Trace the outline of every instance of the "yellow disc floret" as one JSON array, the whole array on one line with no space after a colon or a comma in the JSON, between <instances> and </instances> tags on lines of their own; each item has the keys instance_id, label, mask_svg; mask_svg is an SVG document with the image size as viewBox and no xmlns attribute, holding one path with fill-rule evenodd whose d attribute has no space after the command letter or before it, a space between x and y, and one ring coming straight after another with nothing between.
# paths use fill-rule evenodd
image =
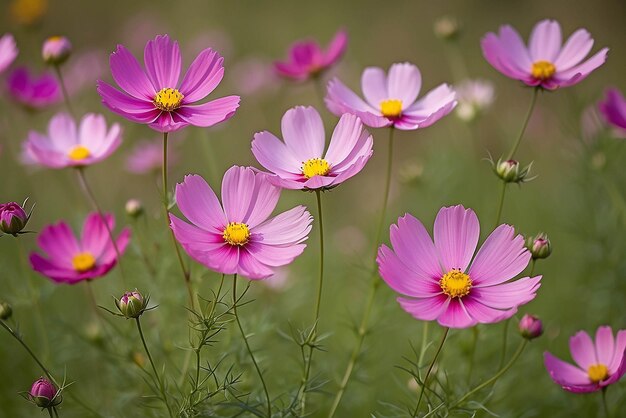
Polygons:
<instances>
[{"instance_id":1,"label":"yellow disc floret","mask_svg":"<svg viewBox=\"0 0 626 418\"><path fill-rule=\"evenodd\" d=\"M594 383L598 383L606 379L609 375L607 366L603 364L593 364L589 366L587 371L589 379Z\"/></svg>"},{"instance_id":2,"label":"yellow disc floret","mask_svg":"<svg viewBox=\"0 0 626 418\"><path fill-rule=\"evenodd\" d=\"M72 265L76 271L82 273L90 270L94 268L96 264L96 259L92 254L87 252L82 252L84 253L79 253L75 255L72 259Z\"/></svg>"},{"instance_id":3,"label":"yellow disc floret","mask_svg":"<svg viewBox=\"0 0 626 418\"><path fill-rule=\"evenodd\" d=\"M244 223L230 222L226 227L223 232L223 238L228 244L233 245L242 246L246 244L249 240L250 236L250 231L248 226Z\"/></svg>"},{"instance_id":4,"label":"yellow disc floret","mask_svg":"<svg viewBox=\"0 0 626 418\"><path fill-rule=\"evenodd\" d=\"M546 80L552 77L556 71L556 68L554 64L548 61L541 60L535 62L532 64L531 73L534 78L541 80Z\"/></svg>"},{"instance_id":5,"label":"yellow disc floret","mask_svg":"<svg viewBox=\"0 0 626 418\"><path fill-rule=\"evenodd\" d=\"M330 164L326 160L319 158L314 158L303 162L302 169L302 174L308 179L309 179L315 176L324 176L328 174L330 170Z\"/></svg>"},{"instance_id":6,"label":"yellow disc floret","mask_svg":"<svg viewBox=\"0 0 626 418\"><path fill-rule=\"evenodd\" d=\"M162 88L156 95L154 99L154 105L159 109L163 111L172 111L179 108L181 104L184 97L177 89L169 88Z\"/></svg>"},{"instance_id":7,"label":"yellow disc floret","mask_svg":"<svg viewBox=\"0 0 626 418\"><path fill-rule=\"evenodd\" d=\"M380 108L381 112L385 117L390 118L397 118L401 116L402 110L402 101L395 99L388 99L390 100L385 100L380 103Z\"/></svg>"},{"instance_id":8,"label":"yellow disc floret","mask_svg":"<svg viewBox=\"0 0 626 418\"><path fill-rule=\"evenodd\" d=\"M68 154L69 158L75 161L80 161L85 159L91 156L91 153L89 149L82 145L78 145L74 147L73 147Z\"/></svg>"},{"instance_id":9,"label":"yellow disc floret","mask_svg":"<svg viewBox=\"0 0 626 418\"><path fill-rule=\"evenodd\" d=\"M469 294L472 283L470 276L456 269L453 269L446 273L440 280L440 285L443 293L450 297L456 297L460 298Z\"/></svg>"}]
</instances>

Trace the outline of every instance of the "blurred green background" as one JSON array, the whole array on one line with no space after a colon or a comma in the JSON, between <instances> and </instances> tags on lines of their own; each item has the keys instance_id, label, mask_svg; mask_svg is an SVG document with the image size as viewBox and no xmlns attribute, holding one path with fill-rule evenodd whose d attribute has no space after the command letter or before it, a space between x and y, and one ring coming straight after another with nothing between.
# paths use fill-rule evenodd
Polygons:
<instances>
[{"instance_id":1,"label":"blurred green background","mask_svg":"<svg viewBox=\"0 0 626 418\"><path fill-rule=\"evenodd\" d=\"M223 172L232 165L256 165L249 146L254 133L265 129L279 134L280 118L287 109L300 104L316 106L322 113L329 133L337 119L325 110L312 84L294 84L264 76L273 60L284 58L291 41L312 36L325 45L339 27L347 30L350 38L347 54L332 72L358 91L362 68L409 60L421 68L424 92L443 82L456 83L460 76L492 80L496 90L496 104L471 125L452 114L424 131L398 132L394 160L394 173L387 225L408 211L430 228L440 206L462 204L477 211L483 239L492 229L500 186L485 158L504 154L517 134L532 91L496 72L482 57L479 41L483 35L509 22L527 39L534 23L547 17L559 20L565 37L581 26L589 30L596 41L593 51L610 46L608 62L578 86L541 95L518 156L522 164L532 162L537 179L520 187L510 187L502 218L526 235L546 231L554 247L553 255L536 266L545 279L536 299L519 310L541 316L547 329L545 335L531 344L519 362L497 385L487 404L489 411L504 417L566 417L599 415L600 395L573 395L555 386L543 367L542 354L546 349L569 361L568 338L581 328L591 333L602 323L625 329L626 264L625 143L605 132L592 139L582 137L580 119L583 109L598 102L608 85L626 91L625 4L623 0L586 2L556 1L320 1L224 2L196 0L172 1L98 1L50 0L39 24L24 26L8 10L12 2L3 1L0 33L13 32L21 52L16 63L43 70L39 47L46 37L60 34L69 37L76 51L67 68L82 54L93 53L99 64L78 70L88 83L71 98L79 113L100 112L125 127L124 144L112 157L86 171L103 208L115 213L118 223L132 225L135 238L124 259L133 282L126 285L149 293L159 308L143 317L154 356L172 378L173 394L189 342L184 288L161 215L157 175L138 176L125 171L125 160L137 140L159 138L151 129L124 121L101 106L95 87L97 77L111 81L107 55L122 43L140 58L146 41L164 32L180 42L186 67L200 50L211 45L225 56L225 79L213 95L241 94L243 103L233 119L212 129L188 128L170 137L181 157L170 173L170 184L181 181L185 173L200 173L218 190ZM111 317L116 330L97 321L83 285L61 287L30 271L25 254L36 248L34 235L0 238L0 298L11 302L23 336L56 374L76 383L68 389L104 417L160 416L159 403L142 398L150 394L132 355L142 351L131 322ZM373 129L375 154L362 173L324 196L328 259L320 330L328 335L314 362L315 379L324 385L308 398L313 416L325 416L354 342L353 324L360 318L367 291L383 185L387 132ZM299 347L281 335L310 325L317 281L318 233L314 227L305 254L279 273L287 280L281 287L254 283L247 297L255 300L239 310L266 374L273 397L296 389L300 378ZM404 416L418 393L408 385L410 376L398 367L410 367L406 359L416 360L411 347L421 345L422 325L400 309L391 290L384 286L377 296L372 325L360 360L337 417ZM64 218L78 229L90 208L71 172L33 169L19 163L20 146L30 129L44 131L50 116L64 108L62 103L35 114L22 110L4 92L0 98L0 201L21 201L27 197L37 205L29 227L35 230ZM19 396L42 372L6 332L0 338L0 417L31 417L40 413ZM452 331L436 376L449 385L452 400L466 391L472 330ZM213 362L221 358L243 373L240 390L260 399L261 391L234 327L204 354ZM480 326L472 386L497 371L503 325ZM463 28L456 51L433 34L433 23L444 14L456 17ZM92 284L99 304L114 308L111 296L125 291L117 269ZM195 289L207 299L218 285L219 276L192 262ZM278 206L281 210L305 203L316 217L313 194L285 191ZM60 411L63 417L91 417L91 413L67 395ZM615 414L626 406L625 382L611 388L607 395ZM129 198L143 201L146 217L132 223L123 210ZM142 262L141 250L157 268L151 275ZM520 340L512 325L509 355ZM439 329L431 324L433 344L439 339ZM465 70L450 63L461 57ZM480 409L475 416L488 416L489 412ZM259 87L254 85L256 79L267 80Z\"/></svg>"}]
</instances>

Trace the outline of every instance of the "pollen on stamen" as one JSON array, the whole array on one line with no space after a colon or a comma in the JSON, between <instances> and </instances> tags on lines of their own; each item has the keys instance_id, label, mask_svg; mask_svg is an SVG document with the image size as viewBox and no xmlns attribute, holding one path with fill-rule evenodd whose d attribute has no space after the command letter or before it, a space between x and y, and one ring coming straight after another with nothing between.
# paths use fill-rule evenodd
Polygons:
<instances>
[{"instance_id":1,"label":"pollen on stamen","mask_svg":"<svg viewBox=\"0 0 626 418\"><path fill-rule=\"evenodd\" d=\"M80 161L85 159L91 156L91 153L89 149L82 145L78 145L74 147L73 147L68 154L69 158L75 161Z\"/></svg>"},{"instance_id":2,"label":"pollen on stamen","mask_svg":"<svg viewBox=\"0 0 626 418\"><path fill-rule=\"evenodd\" d=\"M79 253L75 255L72 259L72 265L76 271L82 273L91 270L95 267L96 263L96 259L91 253L87 252L82 252L84 253Z\"/></svg>"},{"instance_id":3,"label":"pollen on stamen","mask_svg":"<svg viewBox=\"0 0 626 418\"><path fill-rule=\"evenodd\" d=\"M330 164L326 160L319 158L314 158L303 162L302 169L302 173L305 178L309 179L315 176L323 176L327 175L330 171Z\"/></svg>"},{"instance_id":4,"label":"pollen on stamen","mask_svg":"<svg viewBox=\"0 0 626 418\"><path fill-rule=\"evenodd\" d=\"M452 269L443 276L440 280L440 285L444 294L450 297L456 297L461 298L469 294L472 284L470 276L457 269Z\"/></svg>"},{"instance_id":5,"label":"pollen on stamen","mask_svg":"<svg viewBox=\"0 0 626 418\"><path fill-rule=\"evenodd\" d=\"M588 367L588 376L590 380L594 383L598 383L604 380L608 377L608 369L606 365L602 364L593 364Z\"/></svg>"},{"instance_id":6,"label":"pollen on stamen","mask_svg":"<svg viewBox=\"0 0 626 418\"><path fill-rule=\"evenodd\" d=\"M539 60L532 64L531 73L534 78L541 80L546 80L552 77L556 71L556 68L554 64L548 61L543 60Z\"/></svg>"},{"instance_id":7,"label":"pollen on stamen","mask_svg":"<svg viewBox=\"0 0 626 418\"><path fill-rule=\"evenodd\" d=\"M172 111L178 109L180 106L184 97L177 89L169 88L162 88L156 95L153 102L155 106L159 109L163 111Z\"/></svg>"},{"instance_id":8,"label":"pollen on stamen","mask_svg":"<svg viewBox=\"0 0 626 418\"><path fill-rule=\"evenodd\" d=\"M402 101L395 99L391 99L387 100L383 100L380 104L380 109L383 116L394 119L400 117L402 113Z\"/></svg>"},{"instance_id":9,"label":"pollen on stamen","mask_svg":"<svg viewBox=\"0 0 626 418\"><path fill-rule=\"evenodd\" d=\"M242 246L249 242L250 234L249 226L244 223L230 222L226 227L223 232L223 239L229 244L235 246Z\"/></svg>"}]
</instances>

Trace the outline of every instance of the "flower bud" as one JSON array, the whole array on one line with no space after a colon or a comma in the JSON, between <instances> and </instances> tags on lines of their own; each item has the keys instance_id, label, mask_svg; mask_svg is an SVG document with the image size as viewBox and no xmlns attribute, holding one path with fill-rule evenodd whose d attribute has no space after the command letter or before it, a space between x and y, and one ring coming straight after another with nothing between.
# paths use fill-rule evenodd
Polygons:
<instances>
[{"instance_id":1,"label":"flower bud","mask_svg":"<svg viewBox=\"0 0 626 418\"><path fill-rule=\"evenodd\" d=\"M62 398L53 383L43 377L42 377L33 383L29 393L30 399L38 406L44 408L51 408L60 404L62 400Z\"/></svg>"},{"instance_id":2,"label":"flower bud","mask_svg":"<svg viewBox=\"0 0 626 418\"><path fill-rule=\"evenodd\" d=\"M22 206L15 202L10 202L5 204L0 204L0 230L1 232L15 236L21 232L29 221L30 215L27 215Z\"/></svg>"},{"instance_id":3,"label":"flower bud","mask_svg":"<svg viewBox=\"0 0 626 418\"><path fill-rule=\"evenodd\" d=\"M500 158L493 166L494 171L498 177L507 183L523 183L531 180L534 178L527 178L531 170L532 163L527 166L522 168L519 162L511 159L503 161Z\"/></svg>"},{"instance_id":4,"label":"flower bud","mask_svg":"<svg viewBox=\"0 0 626 418\"><path fill-rule=\"evenodd\" d=\"M135 199L131 199L126 202L125 207L126 214L132 218L136 218L142 215L144 210L142 204L139 200Z\"/></svg>"},{"instance_id":5,"label":"flower bud","mask_svg":"<svg viewBox=\"0 0 626 418\"><path fill-rule=\"evenodd\" d=\"M4 302L0 302L0 320L5 320L9 319L12 315L12 308L10 304L6 302L2 301Z\"/></svg>"},{"instance_id":6,"label":"flower bud","mask_svg":"<svg viewBox=\"0 0 626 418\"><path fill-rule=\"evenodd\" d=\"M435 21L434 26L434 32L436 36L444 40L453 40L459 37L460 31L460 27L458 22L456 18L449 16L443 16Z\"/></svg>"},{"instance_id":7,"label":"flower bud","mask_svg":"<svg viewBox=\"0 0 626 418\"><path fill-rule=\"evenodd\" d=\"M541 320L537 317L533 315L525 314L522 318L519 323L519 330L521 335L526 339L531 340L540 336L543 334L543 326Z\"/></svg>"},{"instance_id":8,"label":"flower bud","mask_svg":"<svg viewBox=\"0 0 626 418\"><path fill-rule=\"evenodd\" d=\"M137 318L142 315L145 310L148 303L148 298L144 298L137 290L131 292L127 292L118 300L116 300L116 305L121 314L125 317L129 319L133 318Z\"/></svg>"},{"instance_id":9,"label":"flower bud","mask_svg":"<svg viewBox=\"0 0 626 418\"><path fill-rule=\"evenodd\" d=\"M547 258L551 254L552 250L551 244L546 234L542 232L533 237L534 236L530 236L526 238L526 247L530 252L534 260Z\"/></svg>"},{"instance_id":10,"label":"flower bud","mask_svg":"<svg viewBox=\"0 0 626 418\"><path fill-rule=\"evenodd\" d=\"M70 42L66 37L60 36L52 36L44 41L42 49L42 56L44 61L48 64L55 65L59 65L65 62L69 57L72 51L72 46Z\"/></svg>"}]
</instances>

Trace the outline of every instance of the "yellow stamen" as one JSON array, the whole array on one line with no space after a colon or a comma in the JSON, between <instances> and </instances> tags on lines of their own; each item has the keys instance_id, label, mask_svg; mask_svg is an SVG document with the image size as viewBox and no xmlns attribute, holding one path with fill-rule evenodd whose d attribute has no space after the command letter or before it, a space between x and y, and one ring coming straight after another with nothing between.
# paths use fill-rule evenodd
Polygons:
<instances>
[{"instance_id":1,"label":"yellow stamen","mask_svg":"<svg viewBox=\"0 0 626 418\"><path fill-rule=\"evenodd\" d=\"M385 100L380 103L380 108L381 112L385 117L390 118L397 118L401 116L402 110L402 101L395 99L388 99L390 100Z\"/></svg>"},{"instance_id":2,"label":"yellow stamen","mask_svg":"<svg viewBox=\"0 0 626 418\"><path fill-rule=\"evenodd\" d=\"M541 60L535 62L532 64L531 73L534 78L541 80L546 80L552 77L556 71L556 68L554 64L548 61Z\"/></svg>"},{"instance_id":3,"label":"yellow stamen","mask_svg":"<svg viewBox=\"0 0 626 418\"><path fill-rule=\"evenodd\" d=\"M453 269L446 273L440 280L440 285L443 293L450 297L456 297L460 298L469 294L472 283L470 276L456 269Z\"/></svg>"},{"instance_id":4,"label":"yellow stamen","mask_svg":"<svg viewBox=\"0 0 626 418\"><path fill-rule=\"evenodd\" d=\"M72 260L72 265L76 271L82 273L90 270L94 268L96 264L96 259L92 254L87 252L82 252L84 253L79 253L74 256Z\"/></svg>"},{"instance_id":5,"label":"yellow stamen","mask_svg":"<svg viewBox=\"0 0 626 418\"><path fill-rule=\"evenodd\" d=\"M184 97L177 89L169 88L162 88L156 95L153 102L155 106L159 109L163 111L172 111L180 107L181 104Z\"/></svg>"},{"instance_id":6,"label":"yellow stamen","mask_svg":"<svg viewBox=\"0 0 626 418\"><path fill-rule=\"evenodd\" d=\"M589 379L594 383L600 382L606 379L609 375L607 366L603 364L594 364L589 366L587 371Z\"/></svg>"},{"instance_id":7,"label":"yellow stamen","mask_svg":"<svg viewBox=\"0 0 626 418\"><path fill-rule=\"evenodd\" d=\"M228 244L233 245L241 246L245 245L248 241L250 236L250 231L247 225L243 223L231 222L226 227L223 232L223 238Z\"/></svg>"},{"instance_id":8,"label":"yellow stamen","mask_svg":"<svg viewBox=\"0 0 626 418\"><path fill-rule=\"evenodd\" d=\"M91 153L89 149L82 145L78 145L74 147L73 147L68 154L69 158L75 161L80 161L90 157Z\"/></svg>"},{"instance_id":9,"label":"yellow stamen","mask_svg":"<svg viewBox=\"0 0 626 418\"><path fill-rule=\"evenodd\" d=\"M326 160L319 158L312 158L303 163L302 168L302 172L305 177L309 179L315 176L324 176L328 174L330 170L330 164Z\"/></svg>"}]
</instances>

